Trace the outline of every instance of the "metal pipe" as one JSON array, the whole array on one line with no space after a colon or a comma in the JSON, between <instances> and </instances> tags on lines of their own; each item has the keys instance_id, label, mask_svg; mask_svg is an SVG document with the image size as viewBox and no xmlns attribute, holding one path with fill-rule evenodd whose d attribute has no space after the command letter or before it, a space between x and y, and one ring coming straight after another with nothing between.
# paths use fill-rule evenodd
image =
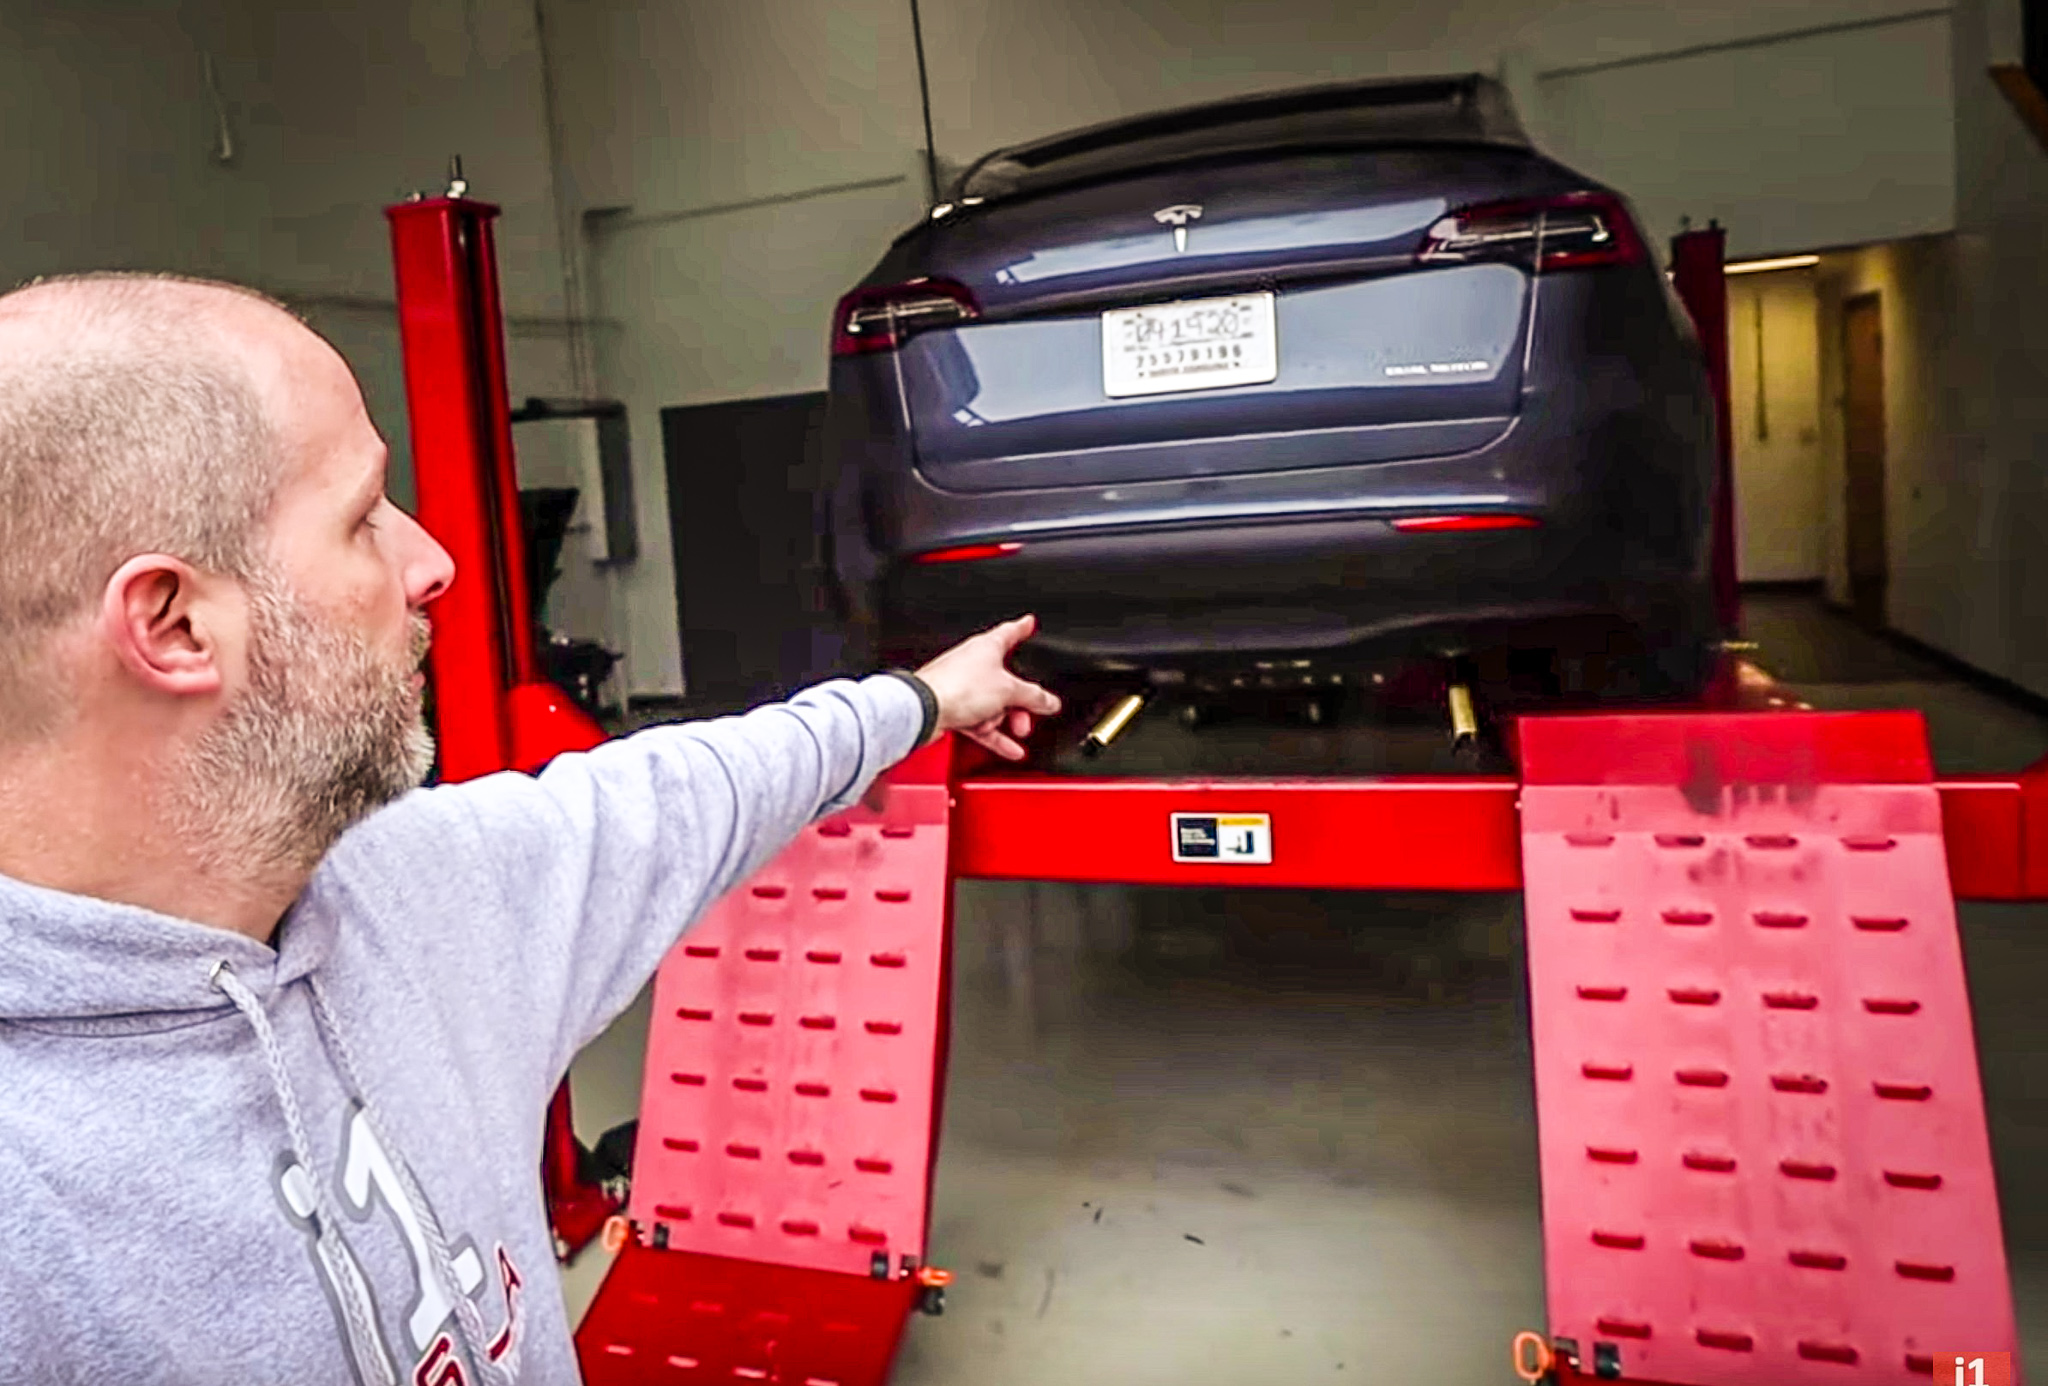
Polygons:
<instances>
[{"instance_id":1,"label":"metal pipe","mask_svg":"<svg viewBox=\"0 0 2048 1386\"><path fill-rule=\"evenodd\" d=\"M1480 728L1472 687L1476 680L1476 671L1469 655L1463 652L1452 652L1447 655L1446 676L1446 693L1451 731L1451 744L1454 750L1461 751L1478 744Z\"/></svg>"},{"instance_id":2,"label":"metal pipe","mask_svg":"<svg viewBox=\"0 0 2048 1386\"><path fill-rule=\"evenodd\" d=\"M1462 747L1477 740L1479 729L1472 692L1468 684L1460 680L1451 682L1448 691L1449 714L1452 726L1452 742L1454 747Z\"/></svg>"},{"instance_id":3,"label":"metal pipe","mask_svg":"<svg viewBox=\"0 0 2048 1386\"><path fill-rule=\"evenodd\" d=\"M1084 753L1091 756L1100 754L1122 734L1150 700L1149 692L1129 694L1118 701L1111 709L1089 732L1083 744Z\"/></svg>"}]
</instances>

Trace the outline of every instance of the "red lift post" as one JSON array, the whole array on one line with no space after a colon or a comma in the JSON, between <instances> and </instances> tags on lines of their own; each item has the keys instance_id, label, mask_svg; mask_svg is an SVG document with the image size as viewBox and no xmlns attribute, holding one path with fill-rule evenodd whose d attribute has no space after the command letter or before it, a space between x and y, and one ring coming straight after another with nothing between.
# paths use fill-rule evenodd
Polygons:
<instances>
[{"instance_id":1,"label":"red lift post","mask_svg":"<svg viewBox=\"0 0 2048 1386\"><path fill-rule=\"evenodd\" d=\"M979 752L934 746L896 769L865 806L821 824L702 919L658 973L631 1205L617 1259L578 1335L592 1386L649 1382L880 1386L912 1309L935 1306L947 1277L923 1263L944 1069L951 882L964 877L1157 884L1525 891L1551 1332L1522 1345L1550 1381L1621 1379L1689 1385L1927 1380L1937 1353L2012 1351L2014 1330L1952 901L2048 898L2048 762L2015 776L1934 781L1917 715L1791 713L1754 675L1728 682L1724 711L1523 719L1519 776L1135 780L994 770ZM462 577L436 608L435 680L449 777L531 768L599 737L562 696L533 681L524 605L489 206L446 197L391 208L423 523L454 553ZM1187 814L1265 814L1272 860L1260 866L1177 860L1169 823ZM1718 229L1673 247L1709 351L1726 351ZM565 1101L558 1100L547 1182L558 1228L588 1228L599 1206L575 1183ZM1734 596L1729 478L1723 465L1714 548L1724 604Z\"/></svg>"},{"instance_id":2,"label":"red lift post","mask_svg":"<svg viewBox=\"0 0 2048 1386\"><path fill-rule=\"evenodd\" d=\"M589 749L606 738L567 696L537 677L505 373L503 327L492 228L498 207L454 195L410 200L389 209L419 519L455 560L456 580L429 611L434 633L430 653L441 779L452 783L509 769L535 770L562 751ZM566 1083L548 1109L544 1174L555 1235L565 1255L589 1243L617 1204L580 1176Z\"/></svg>"}]
</instances>

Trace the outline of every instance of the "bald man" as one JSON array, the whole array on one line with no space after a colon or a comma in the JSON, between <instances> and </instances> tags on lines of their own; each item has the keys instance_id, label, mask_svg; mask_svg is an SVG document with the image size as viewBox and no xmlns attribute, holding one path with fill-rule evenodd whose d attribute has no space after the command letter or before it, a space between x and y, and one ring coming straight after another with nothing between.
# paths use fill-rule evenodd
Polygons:
<instances>
[{"instance_id":1,"label":"bald man","mask_svg":"<svg viewBox=\"0 0 2048 1386\"><path fill-rule=\"evenodd\" d=\"M386 449L339 354L272 301L230 286L155 277L92 276L44 282L0 297L0 807L0 1383L557 1383L578 1377L537 1174L544 1107L576 1052L632 999L683 929L815 819L855 803L878 774L926 740L959 731L1008 756L1058 699L1006 669L1028 617L971 639L918 672L835 681L740 717L643 731L544 770L422 790L433 750L421 713L427 606L458 576L442 548L385 495Z\"/></svg>"}]
</instances>

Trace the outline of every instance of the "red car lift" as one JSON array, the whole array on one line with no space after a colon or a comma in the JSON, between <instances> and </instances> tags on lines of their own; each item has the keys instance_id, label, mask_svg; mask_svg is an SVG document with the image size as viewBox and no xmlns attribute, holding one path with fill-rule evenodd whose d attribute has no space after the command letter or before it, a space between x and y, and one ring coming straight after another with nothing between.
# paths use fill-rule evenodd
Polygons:
<instances>
[{"instance_id":1,"label":"red car lift","mask_svg":"<svg viewBox=\"0 0 2048 1386\"><path fill-rule=\"evenodd\" d=\"M951 882L970 877L1114 883L1525 892L1550 1332L1517 1340L1517 1368L1528 1380L1665 1382L1665 1386L1946 1380L1955 1355L2014 1352L2015 1331L1953 901L2048 899L2048 761L2018 775L1935 781L1918 714L1792 712L1754 677L1726 681L1710 710L1527 718L1515 725L1520 776L1143 780L1020 773L943 743L898 766L864 806L821 823L697 923L658 972L631 1197L611 1271L578 1335L589 1382L880 1386L912 1310L936 1307L947 1277L924 1264L945 1055ZM466 574L436 606L433 664L446 778L528 768L601 739L563 696L534 680L525 609L489 206L454 196L391 208L421 517ZM602 1193L578 1183L565 1094L551 1109L546 1188L564 1246L579 1246L611 1210ZM1171 814L1267 816L1271 851L1263 865L1176 859ZM1726 352L1719 229L1678 238L1674 275L1712 357ZM1724 616L1733 618L1733 537L1725 448L1715 549Z\"/></svg>"}]
</instances>

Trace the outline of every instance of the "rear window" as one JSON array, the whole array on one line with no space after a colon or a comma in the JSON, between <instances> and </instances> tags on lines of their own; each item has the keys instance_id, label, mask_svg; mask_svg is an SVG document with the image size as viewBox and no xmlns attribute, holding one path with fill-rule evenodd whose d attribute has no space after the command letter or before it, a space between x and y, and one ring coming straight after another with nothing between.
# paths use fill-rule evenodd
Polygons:
<instances>
[{"instance_id":1,"label":"rear window","mask_svg":"<svg viewBox=\"0 0 2048 1386\"><path fill-rule=\"evenodd\" d=\"M996 151L977 162L960 180L955 197L992 199L1084 182L1181 161L1321 146L1421 142L1485 143L1529 147L1504 90L1488 78L1469 76L1326 86L1252 96L1136 117Z\"/></svg>"}]
</instances>

